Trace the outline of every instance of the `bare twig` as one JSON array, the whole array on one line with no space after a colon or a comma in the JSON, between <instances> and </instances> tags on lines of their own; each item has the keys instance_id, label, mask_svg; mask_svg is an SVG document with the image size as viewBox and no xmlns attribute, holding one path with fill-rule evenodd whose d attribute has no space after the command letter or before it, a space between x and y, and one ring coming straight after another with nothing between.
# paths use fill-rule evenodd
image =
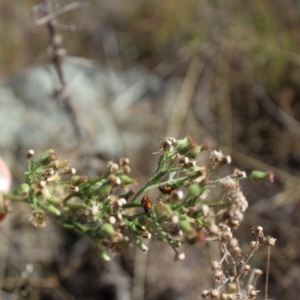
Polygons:
<instances>
[{"instance_id":1,"label":"bare twig","mask_svg":"<svg viewBox=\"0 0 300 300\"><path fill-rule=\"evenodd\" d=\"M54 21L57 17L70 11L75 9L88 6L88 3L80 2L74 2L65 6L59 10L55 12L52 12L39 19L37 19L35 20L35 24L38 26L44 25L50 22L50 21ZM48 2L50 1L45 1Z\"/></svg>"},{"instance_id":2,"label":"bare twig","mask_svg":"<svg viewBox=\"0 0 300 300\"><path fill-rule=\"evenodd\" d=\"M58 16L71 10L82 6L84 4L80 2L75 2L68 5L64 7L60 10L56 12L53 11L51 0L42 0L42 8L38 8L44 12L45 16L35 22L38 25L46 24L50 38L51 50L51 60L58 75L59 81L61 86L55 96L60 97L62 99L66 109L71 118L72 123L74 128L78 143L82 152L87 156L87 147L83 148L85 144L85 135L81 127L78 115L70 94L68 90L68 84L64 75L63 66L62 68L65 51L61 46L62 38L57 32L56 22L55 18Z\"/></svg>"}]
</instances>

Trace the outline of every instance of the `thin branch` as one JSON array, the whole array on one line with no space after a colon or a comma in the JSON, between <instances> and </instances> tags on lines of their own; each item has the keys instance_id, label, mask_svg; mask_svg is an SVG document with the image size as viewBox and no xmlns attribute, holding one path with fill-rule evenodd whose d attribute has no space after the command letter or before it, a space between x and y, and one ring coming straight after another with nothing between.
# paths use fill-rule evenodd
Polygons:
<instances>
[{"instance_id":1,"label":"thin branch","mask_svg":"<svg viewBox=\"0 0 300 300\"><path fill-rule=\"evenodd\" d=\"M50 21L54 21L57 17L70 11L75 9L83 7L86 7L90 4L83 2L74 2L65 6L59 10L55 12L52 12L39 19L36 19L35 21L35 25L39 26L44 25L50 22ZM47 0L46 2L48 2Z\"/></svg>"}]
</instances>

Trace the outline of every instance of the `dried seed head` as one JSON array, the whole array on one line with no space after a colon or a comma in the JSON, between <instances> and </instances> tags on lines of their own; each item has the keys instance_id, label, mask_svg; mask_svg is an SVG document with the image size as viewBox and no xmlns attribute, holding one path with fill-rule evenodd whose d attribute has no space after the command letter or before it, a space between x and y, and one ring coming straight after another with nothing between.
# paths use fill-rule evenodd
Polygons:
<instances>
[{"instance_id":1,"label":"dried seed head","mask_svg":"<svg viewBox=\"0 0 300 300\"><path fill-rule=\"evenodd\" d=\"M251 229L252 233L257 237L259 237L263 238L264 237L263 228L262 226L256 226L252 228Z\"/></svg>"},{"instance_id":2,"label":"dried seed head","mask_svg":"<svg viewBox=\"0 0 300 300\"><path fill-rule=\"evenodd\" d=\"M211 234L218 234L219 232L219 228L216 224L212 223L209 227L208 229Z\"/></svg>"},{"instance_id":3,"label":"dried seed head","mask_svg":"<svg viewBox=\"0 0 300 300\"><path fill-rule=\"evenodd\" d=\"M211 292L212 299L217 299L215 300L220 299L220 291L216 289L212 289Z\"/></svg>"},{"instance_id":4,"label":"dried seed head","mask_svg":"<svg viewBox=\"0 0 300 300\"><path fill-rule=\"evenodd\" d=\"M29 221L31 222L33 226L43 228L41 227L45 227L47 224L48 218L42 210L38 209L33 211L32 212L29 217Z\"/></svg>"},{"instance_id":5,"label":"dried seed head","mask_svg":"<svg viewBox=\"0 0 300 300\"><path fill-rule=\"evenodd\" d=\"M265 237L263 241L264 241L264 245L269 246L275 246L276 240L275 238L268 236L266 237Z\"/></svg>"},{"instance_id":6,"label":"dried seed head","mask_svg":"<svg viewBox=\"0 0 300 300\"><path fill-rule=\"evenodd\" d=\"M244 264L243 271L245 274L249 274L249 273L251 270L251 266L247 264L245 266Z\"/></svg>"},{"instance_id":7,"label":"dried seed head","mask_svg":"<svg viewBox=\"0 0 300 300\"><path fill-rule=\"evenodd\" d=\"M211 264L211 268L213 272L218 271L216 270L221 270L221 265L219 261L213 261Z\"/></svg>"},{"instance_id":8,"label":"dried seed head","mask_svg":"<svg viewBox=\"0 0 300 300\"><path fill-rule=\"evenodd\" d=\"M201 294L201 297L204 299L206 299L210 297L211 295L211 291L207 290L203 290Z\"/></svg>"},{"instance_id":9,"label":"dried seed head","mask_svg":"<svg viewBox=\"0 0 300 300\"><path fill-rule=\"evenodd\" d=\"M233 178L245 178L246 176L246 172L240 170L236 168L235 167L233 174L230 176Z\"/></svg>"},{"instance_id":10,"label":"dried seed head","mask_svg":"<svg viewBox=\"0 0 300 300\"><path fill-rule=\"evenodd\" d=\"M227 191L230 190L235 190L239 187L239 183L231 178L232 177L228 176L220 180L220 182L222 186L223 190Z\"/></svg>"},{"instance_id":11,"label":"dried seed head","mask_svg":"<svg viewBox=\"0 0 300 300\"><path fill-rule=\"evenodd\" d=\"M259 292L257 289L256 291L253 285L249 285L247 288L247 293L249 297L250 300L253 300L257 298Z\"/></svg>"},{"instance_id":12,"label":"dried seed head","mask_svg":"<svg viewBox=\"0 0 300 300\"><path fill-rule=\"evenodd\" d=\"M257 249L259 245L259 242L255 241L251 241L250 244L251 251L252 250Z\"/></svg>"},{"instance_id":13,"label":"dried seed head","mask_svg":"<svg viewBox=\"0 0 300 300\"><path fill-rule=\"evenodd\" d=\"M113 162L114 161L109 161L107 164L107 169L108 169L110 173L114 173L115 172L119 169L119 165L118 164Z\"/></svg>"},{"instance_id":14,"label":"dried seed head","mask_svg":"<svg viewBox=\"0 0 300 300\"><path fill-rule=\"evenodd\" d=\"M231 157L229 156L225 156L222 152L222 151L213 150L210 155L210 160L213 165L220 166L226 164L230 164L231 162Z\"/></svg>"},{"instance_id":15,"label":"dried seed head","mask_svg":"<svg viewBox=\"0 0 300 300\"><path fill-rule=\"evenodd\" d=\"M228 285L229 293L232 294L237 293L238 289L237 284L235 283L229 283Z\"/></svg>"},{"instance_id":16,"label":"dried seed head","mask_svg":"<svg viewBox=\"0 0 300 300\"><path fill-rule=\"evenodd\" d=\"M239 244L237 239L235 238L231 238L229 242L229 246L232 248L234 248L238 246Z\"/></svg>"},{"instance_id":17,"label":"dried seed head","mask_svg":"<svg viewBox=\"0 0 300 300\"><path fill-rule=\"evenodd\" d=\"M159 147L160 151L162 151L166 152L170 150L171 146L173 146L176 141L176 139L172 137L168 137L164 139L165 140L161 142Z\"/></svg>"}]
</instances>

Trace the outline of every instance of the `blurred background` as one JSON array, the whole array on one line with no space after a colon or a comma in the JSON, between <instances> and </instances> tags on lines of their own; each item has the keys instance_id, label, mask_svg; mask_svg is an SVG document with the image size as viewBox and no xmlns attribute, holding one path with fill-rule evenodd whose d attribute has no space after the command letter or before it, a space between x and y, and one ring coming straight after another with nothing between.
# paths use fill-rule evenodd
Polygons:
<instances>
[{"instance_id":1,"label":"blurred background","mask_svg":"<svg viewBox=\"0 0 300 300\"><path fill-rule=\"evenodd\" d=\"M300 115L300 2L293 0L214 1L210 0L126 0L93 0L86 2L22 0L24 1L0 1L0 154L11 168L14 188L23 181L26 151L32 148L39 154L50 147L80 171L93 176L102 171L107 160L130 157L134 178L142 185L154 170L157 157L151 153L158 150L160 141L166 136L183 137L189 134L199 143L207 141L211 149L219 149L232 156L233 164L219 176L229 174L235 166L249 173L253 169L275 172L275 182L256 185L244 182L243 189L250 205L243 222L236 234L245 248L253 238L249 229L257 224L263 226L267 235L277 238L276 247L272 249L269 294L269 299L297 299L300 291L299 217ZM186 247L186 261L174 263L172 250L157 242L150 242L147 255L133 248L106 264L101 261L93 244L86 238L60 228L54 221L42 230L35 229L28 222L28 207L13 203L13 212L0 223L0 284L3 299L170 299L197 299L203 289L212 288L212 280L209 275L209 246L204 243ZM251 261L252 266L266 270L266 250L261 249ZM60 12L52 18L55 34L48 27L49 22L43 18L51 12ZM264 278L259 286L263 300Z\"/></svg>"}]
</instances>

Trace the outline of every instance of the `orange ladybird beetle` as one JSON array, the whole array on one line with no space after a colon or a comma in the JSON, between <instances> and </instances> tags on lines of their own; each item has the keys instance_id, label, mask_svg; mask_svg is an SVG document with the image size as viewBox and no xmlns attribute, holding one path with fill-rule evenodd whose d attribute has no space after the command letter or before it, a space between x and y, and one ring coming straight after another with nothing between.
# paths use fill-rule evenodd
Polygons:
<instances>
[{"instance_id":1,"label":"orange ladybird beetle","mask_svg":"<svg viewBox=\"0 0 300 300\"><path fill-rule=\"evenodd\" d=\"M174 188L170 186L159 186L159 189L162 193L166 194L170 194L171 192L172 190L173 192Z\"/></svg>"},{"instance_id":2,"label":"orange ladybird beetle","mask_svg":"<svg viewBox=\"0 0 300 300\"><path fill-rule=\"evenodd\" d=\"M145 212L148 214L149 214L152 206L152 202L148 196L144 196L141 201L141 203Z\"/></svg>"}]
</instances>

